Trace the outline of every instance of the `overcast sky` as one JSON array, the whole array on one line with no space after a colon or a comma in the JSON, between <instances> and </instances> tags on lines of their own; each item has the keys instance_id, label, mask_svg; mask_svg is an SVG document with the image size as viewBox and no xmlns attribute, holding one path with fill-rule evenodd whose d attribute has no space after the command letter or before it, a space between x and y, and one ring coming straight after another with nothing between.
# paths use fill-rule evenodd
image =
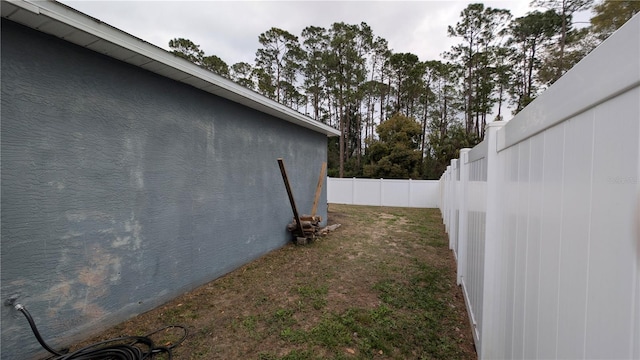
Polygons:
<instances>
[{"instance_id":1,"label":"overcast sky","mask_svg":"<svg viewBox=\"0 0 640 360\"><path fill-rule=\"evenodd\" d=\"M299 36L303 28L312 25L328 28L334 21L355 24L365 22L371 27L375 35L385 38L394 52L410 52L418 55L421 61L439 59L440 55L460 40L447 37L447 25L454 25L459 19L460 12L470 3L479 1L450 0L427 1L218 1L76 1L62 0L65 4L146 41L168 50L168 40L179 37L187 38L199 45L206 55L218 55L229 65L242 61L253 64L258 46L258 35L275 26ZM516 18L530 11L529 0L512 0L508 1L484 1L485 6L509 9Z\"/></svg>"}]
</instances>

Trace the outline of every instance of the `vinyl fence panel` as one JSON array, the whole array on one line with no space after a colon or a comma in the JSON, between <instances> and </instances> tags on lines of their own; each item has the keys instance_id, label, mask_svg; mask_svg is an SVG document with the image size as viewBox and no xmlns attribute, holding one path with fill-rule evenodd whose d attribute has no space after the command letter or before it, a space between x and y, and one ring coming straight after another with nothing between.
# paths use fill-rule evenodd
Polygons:
<instances>
[{"instance_id":1,"label":"vinyl fence panel","mask_svg":"<svg viewBox=\"0 0 640 360\"><path fill-rule=\"evenodd\" d=\"M489 124L484 142L473 149L461 151L460 159L453 161L441 178L441 211L458 264L458 280L462 287L472 323L479 359L640 359L640 65L640 17L636 16L507 124Z\"/></svg>"},{"instance_id":2,"label":"vinyl fence panel","mask_svg":"<svg viewBox=\"0 0 640 360\"><path fill-rule=\"evenodd\" d=\"M329 203L360 205L383 206L438 208L440 193L440 182L437 180L402 180L382 179L338 178L327 178L327 194Z\"/></svg>"}]
</instances>

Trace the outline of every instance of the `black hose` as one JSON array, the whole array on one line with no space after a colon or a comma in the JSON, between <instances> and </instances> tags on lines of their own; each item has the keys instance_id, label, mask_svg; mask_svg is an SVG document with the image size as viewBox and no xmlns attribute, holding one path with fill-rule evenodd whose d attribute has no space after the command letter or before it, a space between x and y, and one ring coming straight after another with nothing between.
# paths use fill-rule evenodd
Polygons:
<instances>
[{"instance_id":1,"label":"black hose","mask_svg":"<svg viewBox=\"0 0 640 360\"><path fill-rule=\"evenodd\" d=\"M44 349L51 353L60 356L64 354L58 352L49 346L44 340L41 336L30 313L20 304L15 304L15 308L23 314L26 318L37 340Z\"/></svg>"},{"instance_id":2,"label":"black hose","mask_svg":"<svg viewBox=\"0 0 640 360\"><path fill-rule=\"evenodd\" d=\"M179 345L186 339L188 332L184 326L178 325L169 325L154 331L144 336L128 336L115 338L95 343L77 350L71 353L64 354L55 350L46 343L42 338L37 328L33 319L27 309L20 304L16 304L15 308L24 314L36 338L42 347L55 356L48 358L52 360L143 360L152 359L156 354L167 353L168 359L172 359L172 349ZM170 328L179 328L184 332L182 338L170 346L156 346L150 338L150 336Z\"/></svg>"}]
</instances>

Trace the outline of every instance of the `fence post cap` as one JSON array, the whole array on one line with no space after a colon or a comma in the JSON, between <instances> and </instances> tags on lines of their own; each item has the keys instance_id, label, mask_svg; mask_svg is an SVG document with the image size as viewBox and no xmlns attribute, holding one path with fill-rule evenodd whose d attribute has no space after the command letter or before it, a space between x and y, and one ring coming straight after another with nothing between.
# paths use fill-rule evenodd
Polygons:
<instances>
[{"instance_id":1,"label":"fence post cap","mask_svg":"<svg viewBox=\"0 0 640 360\"><path fill-rule=\"evenodd\" d=\"M495 122L491 122L487 124L486 123L485 129L493 127L500 128L498 127L502 127L508 122L506 121L493 121Z\"/></svg>"}]
</instances>

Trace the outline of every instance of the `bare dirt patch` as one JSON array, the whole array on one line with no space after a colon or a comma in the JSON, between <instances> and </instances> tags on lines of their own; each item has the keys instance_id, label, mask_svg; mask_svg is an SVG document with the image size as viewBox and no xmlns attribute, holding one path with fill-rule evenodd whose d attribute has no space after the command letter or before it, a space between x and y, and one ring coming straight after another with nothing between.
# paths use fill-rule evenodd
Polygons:
<instances>
[{"instance_id":1,"label":"bare dirt patch","mask_svg":"<svg viewBox=\"0 0 640 360\"><path fill-rule=\"evenodd\" d=\"M302 246L288 245L209 283L181 296L162 306L112 328L80 345L123 335L142 335L169 324L185 324L191 333L186 341L174 350L174 359L476 359L475 350L461 291L455 282L455 266L437 210L351 206L330 204L328 223L341 223L340 228L310 245Z\"/></svg>"}]
</instances>

